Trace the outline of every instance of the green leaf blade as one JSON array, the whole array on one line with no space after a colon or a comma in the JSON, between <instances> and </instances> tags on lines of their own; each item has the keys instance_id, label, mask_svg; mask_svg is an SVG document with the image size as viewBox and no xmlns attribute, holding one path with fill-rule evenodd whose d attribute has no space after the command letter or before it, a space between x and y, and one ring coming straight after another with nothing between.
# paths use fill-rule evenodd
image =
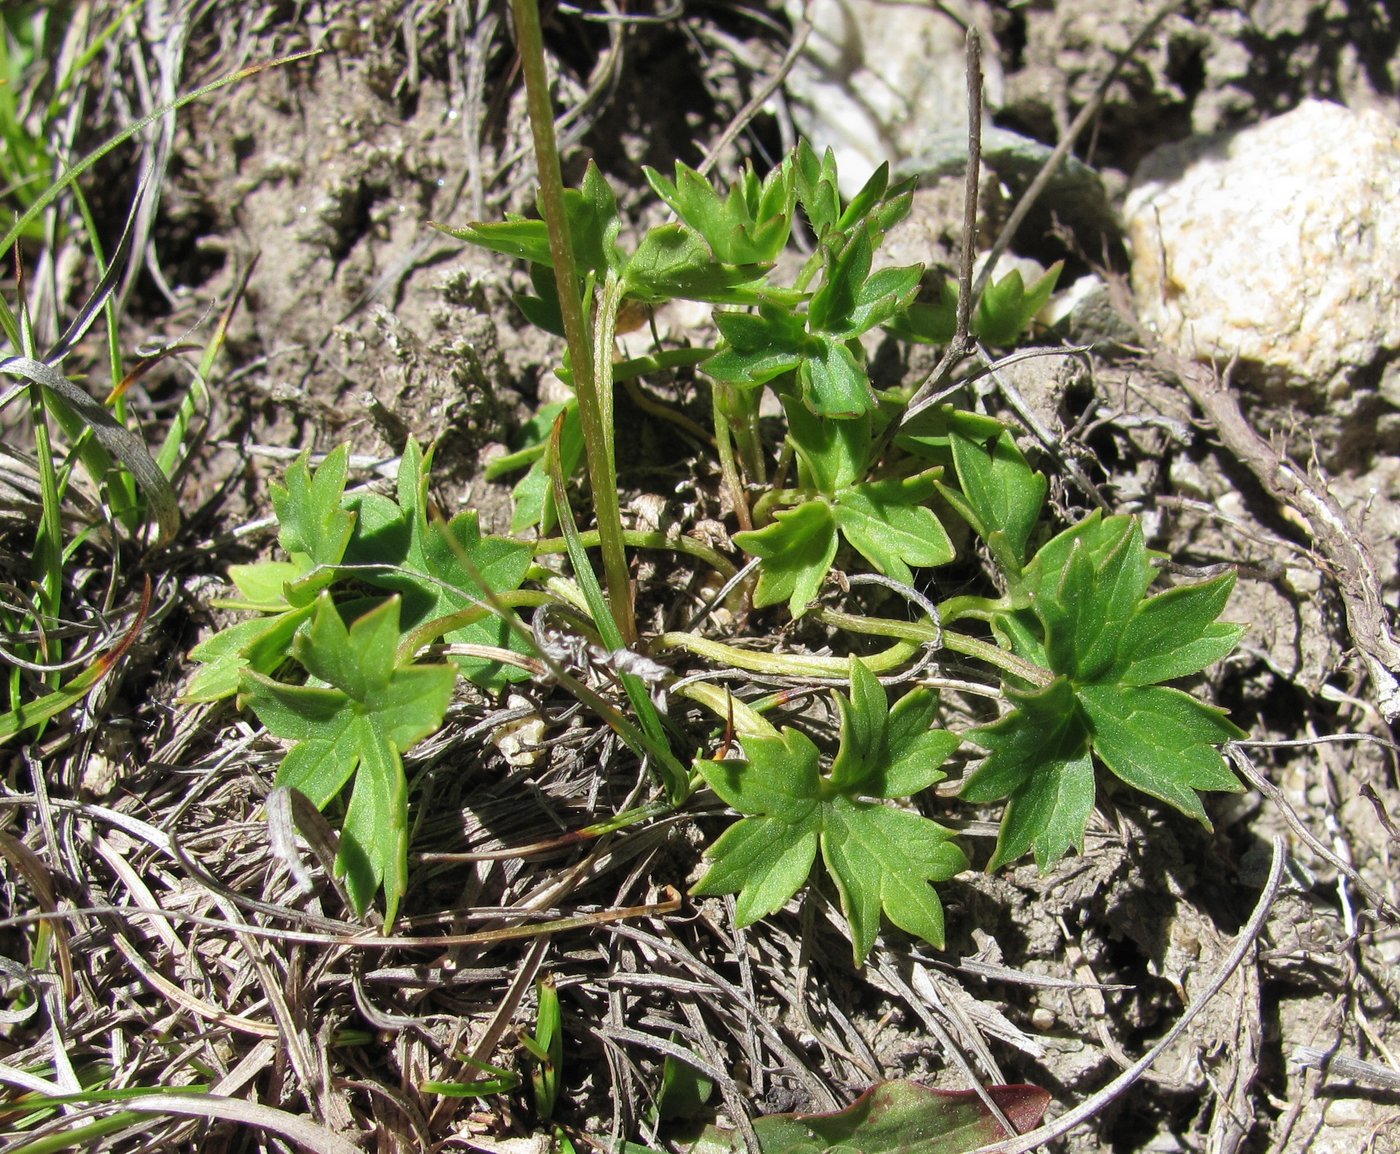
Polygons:
<instances>
[{"instance_id":1,"label":"green leaf blade","mask_svg":"<svg viewBox=\"0 0 1400 1154\"><path fill-rule=\"evenodd\" d=\"M710 848L709 854L715 862L691 891L699 896L736 893L736 922L742 927L780 910L797 892L809 877L817 854L818 836L815 824L795 825L770 816L746 817L728 829Z\"/></svg>"},{"instance_id":2,"label":"green leaf blade","mask_svg":"<svg viewBox=\"0 0 1400 1154\"><path fill-rule=\"evenodd\" d=\"M1235 584L1235 574L1227 573L1206 582L1169 589L1143 602L1124 629L1117 649L1116 678L1124 684L1140 686L1196 674L1231 653L1244 629L1215 621L1226 605Z\"/></svg>"},{"instance_id":3,"label":"green leaf blade","mask_svg":"<svg viewBox=\"0 0 1400 1154\"><path fill-rule=\"evenodd\" d=\"M1245 734L1225 718L1224 711L1205 705L1179 690L1159 686L1139 687L1112 685L1084 686L1079 693L1093 730L1093 750L1113 774L1135 788L1166 803L1211 828L1197 791L1239 792L1242 788L1216 746Z\"/></svg>"},{"instance_id":4,"label":"green leaf blade","mask_svg":"<svg viewBox=\"0 0 1400 1154\"><path fill-rule=\"evenodd\" d=\"M836 522L845 538L881 572L908 585L912 580L911 568L935 567L949 563L955 556L954 545L936 514L922 503L932 495L934 487L933 474L910 478L891 478L852 486L838 494L834 512Z\"/></svg>"},{"instance_id":5,"label":"green leaf blade","mask_svg":"<svg viewBox=\"0 0 1400 1154\"><path fill-rule=\"evenodd\" d=\"M742 550L761 559L762 564L754 602L758 608L786 601L793 616L798 618L816 597L835 557L838 542L834 518L826 502L816 500L776 513L774 523L760 530L735 534L734 541Z\"/></svg>"}]
</instances>

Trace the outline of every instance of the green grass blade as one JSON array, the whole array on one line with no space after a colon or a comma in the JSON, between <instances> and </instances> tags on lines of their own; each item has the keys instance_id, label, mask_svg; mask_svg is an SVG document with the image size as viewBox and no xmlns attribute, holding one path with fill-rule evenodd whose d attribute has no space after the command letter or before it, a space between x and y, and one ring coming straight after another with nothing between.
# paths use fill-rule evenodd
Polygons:
<instances>
[{"instance_id":1,"label":"green grass blade","mask_svg":"<svg viewBox=\"0 0 1400 1154\"><path fill-rule=\"evenodd\" d=\"M601 638L608 650L615 651L627 648L622 632L611 611L583 544L569 504L560 457L560 435L563 421L556 419L549 446L549 464L556 514L573 570ZM689 775L670 751L669 743L661 717L644 682L634 674L619 672L619 678L657 761L658 770L672 804L680 804L688 794L690 787Z\"/></svg>"}]
</instances>

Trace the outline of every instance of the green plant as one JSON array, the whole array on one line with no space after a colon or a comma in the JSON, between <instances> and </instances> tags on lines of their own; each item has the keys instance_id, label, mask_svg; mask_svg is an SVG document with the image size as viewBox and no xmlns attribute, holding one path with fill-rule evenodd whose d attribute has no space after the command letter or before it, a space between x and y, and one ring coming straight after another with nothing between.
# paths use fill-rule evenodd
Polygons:
<instances>
[{"instance_id":1,"label":"green plant","mask_svg":"<svg viewBox=\"0 0 1400 1154\"><path fill-rule=\"evenodd\" d=\"M844 914L851 927L854 958L859 966L875 943L882 910L895 925L941 947L944 933L942 905L929 883L947 880L967 867L966 857L951 841L952 832L912 812L882 803L916 794L946 777L941 767L962 739L956 734L933 728L937 700L927 688L910 691L890 711L885 690L859 659L851 659L851 697L834 694L841 720L840 743L828 774L821 773L819 748L796 728L742 736L743 759L699 760L696 770L728 805L745 815L706 851L714 863L694 888L696 894L737 893L736 918L742 927L782 908L808 878L818 851L836 882Z\"/></svg>"},{"instance_id":2,"label":"green plant","mask_svg":"<svg viewBox=\"0 0 1400 1154\"><path fill-rule=\"evenodd\" d=\"M763 179L746 170L728 191L686 166L646 178L679 217L625 245L616 196L593 164L576 190L559 183L531 3L516 2L540 166L542 216L446 228L454 237L527 262L530 288L517 299L527 318L568 340L560 375L575 386L578 400L540 412L507 468L525 468L514 525L560 525L562 542L481 537L470 517L443 523L428 515L427 462L412 444L404 454L396 499L345 495L346 451L334 452L314 475L303 458L273 495L289 559L233 571L243 607L261 613L201 645L193 698L240 694L255 709L301 700L301 719L268 726L299 741L336 712L312 718L312 702L364 701L330 676L319 646L342 646L355 629L382 631L377 685L415 666L425 646L444 640L460 674L493 691L514 677L545 674L599 715L654 772L670 807L704 784L742 815L714 844L696 894L735 893L741 923L775 912L802 888L820 851L849 925L856 964L872 950L882 918L938 945L944 934L942 906L933 887L967 866L950 833L907 803L948 775L947 760L966 742L986 755L960 782L963 802L1007 801L992 869L1032 852L1043 870L1080 845L1101 780L1126 784L1207 823L1199 793L1238 789L1217 747L1240 732L1217 711L1162 683L1197 674L1232 650L1241 629L1220 623L1232 577L1151 592L1160 574L1135 517L1091 515L1064 529L1046 523L1047 480L1024 458L1011 429L952 390L943 404L925 405L912 388L875 388L862 339L878 331L921 340L957 328L959 291L936 285L931 304L920 301L921 266L879 267L881 242L909 210L912 190L878 171L849 203L838 195L834 158L802 144ZM730 580L734 567L697 542L626 531L618 502L612 391L621 380L693 371L711 390L717 464L739 528L732 540L758 570L752 601L825 626L846 653L887 641L864 657L765 652L689 630L646 636L633 606L627 549L668 547ZM689 700L735 733L743 757L678 758L682 721L657 692L674 679L655 659L682 654L715 668L839 682L840 742L825 749L799 719L779 728L763 715L783 701L734 698L701 679L678 683L670 700ZM926 688L887 691L876 677L943 651L986 670L983 691L1008 703L1001 719L959 731L940 724L939 700ZM712 305L715 344L613 363L618 316L678 297ZM967 322L987 343L1014 344L1053 289L1058 268L1026 287L1017 273L992 282ZM521 615L552 601L617 693L601 690L551 652L534 652ZM985 587L929 602L913 586L957 558L952 519L961 520L982 544L993 575ZM397 752L428 729L436 704L395 737L343 726L314 740L347 743L314 800L328 805L361 741ZM902 593L918 611L904 621L852 610L843 593L862 580ZM392 846L358 850L380 863L391 918L403 888L402 809L396 792ZM789 280L774 271L801 215L816 244ZM582 463L597 529L576 526L570 482ZM767 391L784 417L779 445L761 437L757 414ZM530 553L567 553L571 576L530 565ZM296 745L282 765L285 782L309 756ZM834 569L846 576L835 598L822 596ZM351 891L361 909L371 889L358 883ZM601 552L601 582L588 553Z\"/></svg>"},{"instance_id":3,"label":"green plant","mask_svg":"<svg viewBox=\"0 0 1400 1154\"><path fill-rule=\"evenodd\" d=\"M963 785L967 800L1010 798L993 867L1033 849L1043 869L1080 842L1095 793L1095 760L1118 779L1205 821L1197 792L1238 788L1215 747L1239 733L1220 713L1158 683L1199 672L1231 651L1241 630L1216 623L1232 584L1230 577L1146 596L1157 574L1135 518L1091 516L1028 555L1042 519L1047 480L1027 464L1009 430L995 419L946 403L904 421L909 393L873 389L858 338L878 326L913 337L953 325L956 292L929 307L914 300L923 269L874 266L883 235L909 211L909 191L878 172L849 204L837 196L834 162L802 145L763 181L747 171L727 195L683 165L672 181L648 171L650 182L682 219L640 239L632 257L616 253L615 201L592 168L558 224L582 225L571 244L590 273L579 290L597 342L611 342L616 310L626 298L648 303L679 295L713 302L719 343L698 364L716 393L716 437L731 499L754 488L738 463L760 461L764 446L748 444L725 460L726 431L742 436L763 388L777 393L787 430L775 476L795 466L795 484L767 483L750 509L753 526L733 538L758 564L755 606L785 603L793 617L805 613L848 544L867 566L899 586L956 555L942 518L956 514L982 539L1004 585L999 597L950 597L921 622L901 623L820 608L820 620L853 633L884 634L898 643L883 659L908 660L909 645L936 644L991 666L1014 709L1000 722L962 734L991 753ZM820 843L838 881L859 960L875 937L869 894L879 886L843 877L827 844L840 822L829 799L851 764L844 744L827 779L819 775L818 749L796 730L742 736L743 763L697 761L699 776L746 816L711 849L717 860L698 892L737 892L743 921L779 907L802 884ZM1017 273L992 282L973 317L974 332L991 343L1012 343L1049 296L1058 267L1027 288ZM449 230L464 240L528 259L539 287L547 219ZM759 657L691 635L666 634L654 644L765 672L811 673L815 661ZM818 246L790 284L772 282L770 265L800 206ZM950 735L925 751L923 788L943 775L938 765L961 741ZM684 254L661 279L634 254L654 251L663 235L669 252ZM860 661L820 669L850 676L853 700L872 701ZM766 848L761 832L776 822L793 835L782 853ZM617 269L617 293L594 292L609 267ZM933 918L905 916L936 941ZM895 822L903 811L882 805L874 820ZM539 317L538 297L521 307ZM843 718L865 715L845 704Z\"/></svg>"}]
</instances>

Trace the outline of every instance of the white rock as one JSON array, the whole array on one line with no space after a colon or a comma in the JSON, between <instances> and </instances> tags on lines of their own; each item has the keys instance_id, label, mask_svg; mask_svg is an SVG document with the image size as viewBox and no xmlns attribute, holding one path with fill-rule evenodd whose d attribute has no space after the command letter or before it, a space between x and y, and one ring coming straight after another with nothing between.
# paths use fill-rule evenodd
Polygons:
<instances>
[{"instance_id":1,"label":"white rock","mask_svg":"<svg viewBox=\"0 0 1400 1154\"><path fill-rule=\"evenodd\" d=\"M897 167L902 160L927 152L929 139L949 130L965 137L967 113L963 28L934 5L893 3L888 0L812 0L808 14L814 30L786 82L795 123L820 154L828 145L835 151L842 193L852 196L881 162ZM998 106L1003 85L995 52L988 47L982 55L988 106ZM804 13L804 0L787 0L788 15L795 23Z\"/></svg>"},{"instance_id":2,"label":"white rock","mask_svg":"<svg viewBox=\"0 0 1400 1154\"><path fill-rule=\"evenodd\" d=\"M1278 383L1344 391L1355 368L1372 363L1383 350L1400 348L1400 130L1378 113L1309 100L1290 113L1231 134L1165 147L1150 154L1139 169L1125 206L1135 295L1141 320L1186 355L1225 362L1234 354L1260 367L1264 378Z\"/></svg>"}]
</instances>

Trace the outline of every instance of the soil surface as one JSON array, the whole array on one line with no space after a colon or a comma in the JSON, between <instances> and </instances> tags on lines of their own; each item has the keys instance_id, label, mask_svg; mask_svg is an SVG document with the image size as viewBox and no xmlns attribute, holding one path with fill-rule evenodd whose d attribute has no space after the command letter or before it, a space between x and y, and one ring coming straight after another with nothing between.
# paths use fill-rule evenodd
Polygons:
<instances>
[{"instance_id":1,"label":"soil surface","mask_svg":"<svg viewBox=\"0 0 1400 1154\"><path fill-rule=\"evenodd\" d=\"M887 928L865 969L855 969L833 893L819 886L774 918L736 930L731 902L683 897L725 820L714 796L600 842L515 853L649 800L654 786L626 750L549 685L524 683L509 700L461 697L441 734L409 758L415 825L403 933L488 931L555 916L599 915L593 926L423 950L337 945L355 920L328 875L328 836L278 850L265 806L282 748L235 708L179 705L191 647L233 617L209 607L229 564L273 555L268 486L297 452L351 444L355 484L385 487L408 437L437 445L433 494L443 511L479 509L485 531L509 530L509 482L486 482L482 469L558 389L559 343L525 324L511 297L529 283L515 263L468 248L433 228L532 209L533 161L506 5L329 0L313 4L148 6L140 28L149 75L175 74L181 92L235 69L309 51L182 109L164 155L160 207L124 319L132 345L199 339L232 303L226 349L210 378L201 445L181 479L186 520L173 550L122 573L122 597L135 598L144 568L155 580L157 613L96 706L59 737L11 753L1 826L56 878L58 900L163 908L204 921L92 913L69 923L73 981L28 1022L0 1021L0 1062L64 1079L106 1070L113 1086L164 1089L199 1082L385 1151L543 1148L524 1092L453 1099L422 1085L481 1077L479 1062L518 1067L515 1029L533 1023L535 977L554 974L567 1033L559 1123L586 1146L656 1138L648 1118L666 1055L680 1045L717 1074L710 1118L839 1108L880 1079L908 1076L941 1087L1028 1082L1050 1090L1058 1117L1110 1084L1205 997L1209 1001L1146 1074L1058 1143L1065 1152L1400 1151L1400 900L1397 761L1328 566L1298 522L1223 445L1164 353L1127 342L1019 366L1013 383L1053 441L1023 440L1067 520L1091 507L1066 461L1121 508L1144 513L1151 543L1192 572L1239 567L1228 619L1250 624L1242 647L1196 688L1251 734L1238 763L1266 787L1211 802L1212 833L1133 794L1104 798L1077 853L1043 876L1026 863L944 885L950 939L940 952ZM640 168L698 161L781 63L793 33L783 4L546 4L568 181L595 159L638 228L663 220ZM1081 159L1101 173L1114 212L1135 166L1153 146L1260 120L1315 95L1399 117L1396 17L1379 2L1184 3L1114 83ZM970 6L1004 86L994 122L1052 146L1150 13L1130 0ZM631 524L726 538L733 530L711 451L626 398L618 401L624 510ZM1400 503L1400 447L1349 436L1346 423L1295 419L1290 400L1252 395L1241 381L1246 416L1298 463L1321 470L1356 521ZM99 1139L89 1149L283 1150L282 1141L246 1124L158 1116ZM1110 232L1028 227L1014 254L1096 269L1122 289L1127 265ZM780 156L793 129L780 91L720 155L720 173ZM959 242L960 199L929 181L922 256L951 264ZM148 429L167 419L193 365L174 356L130 392ZM646 562L636 572L648 630L663 627L683 577ZM91 131L144 107L133 71L111 64ZM997 812L976 816L931 798L929 815L963 825L974 868L991 856ZM1224 985L1214 989L1266 888L1277 838L1288 857L1282 886ZM874 358L887 383L912 380L929 366L890 347ZM2 908L33 910L28 874L10 857ZM118 231L132 187L124 162L105 173L111 213ZM1383 604L1397 605L1392 539L1378 543ZM706 390L681 381L667 398L706 420ZM520 751L498 729L520 716L543 720ZM814 649L828 639L806 626L767 643ZM681 311L658 318L664 335L684 334L697 320ZM4 928L0 952L18 959L28 947ZM1001 396L985 403L1021 427Z\"/></svg>"}]
</instances>

